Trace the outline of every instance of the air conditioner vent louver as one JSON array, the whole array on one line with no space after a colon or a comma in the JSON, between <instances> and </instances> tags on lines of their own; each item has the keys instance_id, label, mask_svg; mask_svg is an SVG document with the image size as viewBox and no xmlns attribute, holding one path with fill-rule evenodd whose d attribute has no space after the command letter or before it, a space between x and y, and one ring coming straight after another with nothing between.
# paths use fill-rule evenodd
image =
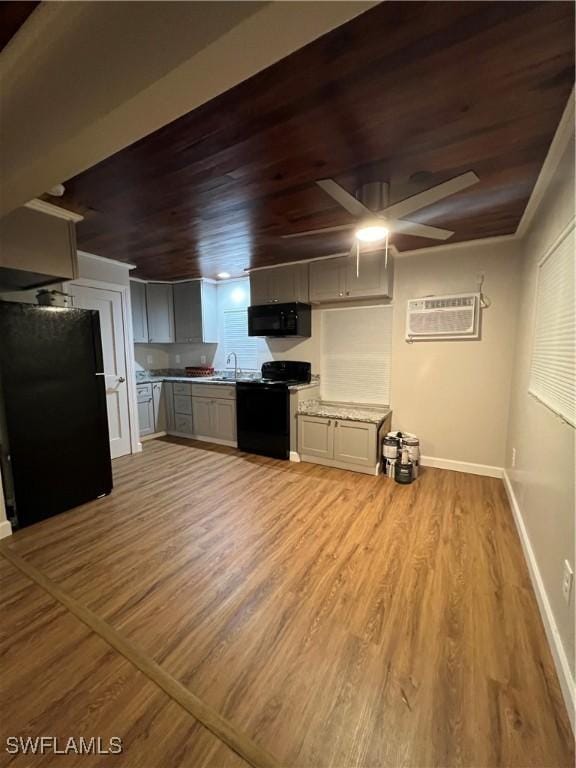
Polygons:
<instances>
[{"instance_id":1,"label":"air conditioner vent louver","mask_svg":"<svg viewBox=\"0 0 576 768\"><path fill-rule=\"evenodd\" d=\"M438 339L459 339L466 338L471 339L479 337L479 319L480 295L476 293L425 298L409 300L407 307L406 339L410 341Z\"/></svg>"}]
</instances>

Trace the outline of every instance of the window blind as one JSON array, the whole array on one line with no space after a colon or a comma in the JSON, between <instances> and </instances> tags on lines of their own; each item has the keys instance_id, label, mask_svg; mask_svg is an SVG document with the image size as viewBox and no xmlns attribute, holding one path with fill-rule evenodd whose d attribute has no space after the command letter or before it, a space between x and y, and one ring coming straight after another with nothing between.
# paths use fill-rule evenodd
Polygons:
<instances>
[{"instance_id":1,"label":"window blind","mask_svg":"<svg viewBox=\"0 0 576 768\"><path fill-rule=\"evenodd\" d=\"M326 400L381 404L389 404L390 397L392 341L392 306L375 306L369 307L341 308L324 310L322 314L322 340L321 375L322 397Z\"/></svg>"},{"instance_id":2,"label":"window blind","mask_svg":"<svg viewBox=\"0 0 576 768\"><path fill-rule=\"evenodd\" d=\"M257 338L248 336L248 330L247 311L244 307L243 309L226 310L224 313L224 347L226 359L230 353L235 352L238 360L238 367L245 369L257 369Z\"/></svg>"},{"instance_id":3,"label":"window blind","mask_svg":"<svg viewBox=\"0 0 576 768\"><path fill-rule=\"evenodd\" d=\"M575 387L575 347L576 343L575 326L575 273L574 258L575 250L574 223L540 263L538 269L535 323L529 385L529 392L544 404L571 424L576 426Z\"/></svg>"}]
</instances>

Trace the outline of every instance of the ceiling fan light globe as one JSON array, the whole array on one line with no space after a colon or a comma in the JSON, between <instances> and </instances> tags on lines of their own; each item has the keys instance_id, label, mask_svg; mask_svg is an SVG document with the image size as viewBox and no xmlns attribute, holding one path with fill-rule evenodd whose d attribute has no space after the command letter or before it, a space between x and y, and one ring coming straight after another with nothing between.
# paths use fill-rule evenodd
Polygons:
<instances>
[{"instance_id":1,"label":"ceiling fan light globe","mask_svg":"<svg viewBox=\"0 0 576 768\"><path fill-rule=\"evenodd\" d=\"M379 242L385 240L389 233L389 230L381 224L367 224L362 226L361 226L355 231L355 235L358 240L362 242Z\"/></svg>"}]
</instances>

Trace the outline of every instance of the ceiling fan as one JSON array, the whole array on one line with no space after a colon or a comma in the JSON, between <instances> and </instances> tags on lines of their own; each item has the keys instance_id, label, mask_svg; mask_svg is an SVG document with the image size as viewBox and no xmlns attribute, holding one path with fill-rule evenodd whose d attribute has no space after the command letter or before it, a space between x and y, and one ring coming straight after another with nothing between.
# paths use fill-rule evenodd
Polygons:
<instances>
[{"instance_id":1,"label":"ceiling fan","mask_svg":"<svg viewBox=\"0 0 576 768\"><path fill-rule=\"evenodd\" d=\"M360 188L354 196L332 179L319 180L315 183L351 214L358 219L357 223L348 224L294 233L281 236L285 239L297 238L338 231L355 230L355 242L352 246L352 251L356 250L358 274L361 243L372 243L385 242L387 256L388 238L391 233L399 233L439 240L447 240L455 233L449 230L404 220L406 216L476 184L480 180L472 170L391 205L388 204L389 186L386 182L371 182Z\"/></svg>"}]
</instances>

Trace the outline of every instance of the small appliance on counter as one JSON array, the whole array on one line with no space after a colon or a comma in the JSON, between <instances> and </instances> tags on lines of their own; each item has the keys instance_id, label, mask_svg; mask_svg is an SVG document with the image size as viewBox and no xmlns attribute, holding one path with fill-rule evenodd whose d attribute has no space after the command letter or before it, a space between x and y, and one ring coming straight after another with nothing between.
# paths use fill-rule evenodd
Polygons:
<instances>
[{"instance_id":1,"label":"small appliance on counter","mask_svg":"<svg viewBox=\"0 0 576 768\"><path fill-rule=\"evenodd\" d=\"M311 366L309 362L291 361L272 361L263 364L261 369L262 377L249 381L238 381L236 388L237 428L237 438L238 448L243 451L283 459L289 459L290 442L289 386L311 382Z\"/></svg>"},{"instance_id":2,"label":"small appliance on counter","mask_svg":"<svg viewBox=\"0 0 576 768\"><path fill-rule=\"evenodd\" d=\"M39 305L44 306L66 307L71 308L73 305L72 296L65 292L54 289L42 289L37 292L36 298Z\"/></svg>"},{"instance_id":3,"label":"small appliance on counter","mask_svg":"<svg viewBox=\"0 0 576 768\"><path fill-rule=\"evenodd\" d=\"M417 478L419 473L420 455L419 440L417 436L411 433L389 432L383 440L382 451L382 473L402 484L408 484Z\"/></svg>"},{"instance_id":4,"label":"small appliance on counter","mask_svg":"<svg viewBox=\"0 0 576 768\"><path fill-rule=\"evenodd\" d=\"M299 302L264 305L249 306L248 311L248 335L262 337L311 337L311 305Z\"/></svg>"}]
</instances>

